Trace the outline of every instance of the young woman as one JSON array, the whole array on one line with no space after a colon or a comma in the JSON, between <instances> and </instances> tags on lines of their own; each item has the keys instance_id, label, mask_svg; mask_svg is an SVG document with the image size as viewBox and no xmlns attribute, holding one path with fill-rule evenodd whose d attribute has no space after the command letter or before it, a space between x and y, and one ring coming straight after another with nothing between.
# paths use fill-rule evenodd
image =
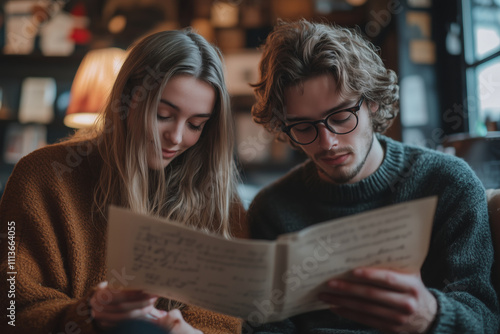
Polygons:
<instances>
[{"instance_id":1,"label":"young woman","mask_svg":"<svg viewBox=\"0 0 500 334\"><path fill-rule=\"evenodd\" d=\"M1 232L14 238L2 240L1 265L2 274L12 272L12 280L2 279L2 284L7 284L1 295L2 307L14 306L15 328L23 332L84 333L110 328L127 319L145 319L159 324L175 333L199 333L194 327L206 333L239 333L242 327L239 320L160 298L138 291L117 290L111 282L105 282L105 252L107 206L113 204L128 208L135 212L172 219L198 229L217 233L226 237L245 235L244 213L236 191L236 171L233 159L233 133L228 94L225 87L220 53L200 36L188 30L160 32L146 37L133 46L118 75L99 124L90 130L80 131L69 140L37 150L18 162L8 182L0 206ZM130 277L118 271L117 281L125 282ZM0 326L7 326L5 319Z\"/></svg>"}]
</instances>

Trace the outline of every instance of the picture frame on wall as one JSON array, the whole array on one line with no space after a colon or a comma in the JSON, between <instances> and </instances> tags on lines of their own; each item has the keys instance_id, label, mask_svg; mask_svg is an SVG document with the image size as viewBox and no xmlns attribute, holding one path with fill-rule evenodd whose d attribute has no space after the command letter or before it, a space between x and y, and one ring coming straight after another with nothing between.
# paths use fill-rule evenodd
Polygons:
<instances>
[{"instance_id":1,"label":"picture frame on wall","mask_svg":"<svg viewBox=\"0 0 500 334\"><path fill-rule=\"evenodd\" d=\"M45 124L52 122L54 115L54 104L56 97L56 82L54 78L46 77L28 77L23 80L21 94L21 98L19 112L19 121L22 123L32 123L30 122Z\"/></svg>"},{"instance_id":2,"label":"picture frame on wall","mask_svg":"<svg viewBox=\"0 0 500 334\"><path fill-rule=\"evenodd\" d=\"M38 124L24 125L12 123L8 127L6 133L3 159L5 163L12 164L16 164L21 158L35 150L44 146L47 144L47 130L45 125Z\"/></svg>"}]
</instances>

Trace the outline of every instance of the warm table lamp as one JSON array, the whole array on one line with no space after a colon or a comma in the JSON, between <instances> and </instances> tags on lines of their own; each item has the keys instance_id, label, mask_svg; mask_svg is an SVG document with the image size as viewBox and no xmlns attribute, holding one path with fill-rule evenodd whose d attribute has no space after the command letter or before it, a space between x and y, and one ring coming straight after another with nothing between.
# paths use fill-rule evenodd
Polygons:
<instances>
[{"instance_id":1,"label":"warm table lamp","mask_svg":"<svg viewBox=\"0 0 500 334\"><path fill-rule=\"evenodd\" d=\"M104 106L120 68L124 61L126 52L118 48L93 49L87 53L83 59L78 69L72 84L69 103L64 120L64 124L69 127L76 128L88 127L94 124L98 114Z\"/></svg>"}]
</instances>

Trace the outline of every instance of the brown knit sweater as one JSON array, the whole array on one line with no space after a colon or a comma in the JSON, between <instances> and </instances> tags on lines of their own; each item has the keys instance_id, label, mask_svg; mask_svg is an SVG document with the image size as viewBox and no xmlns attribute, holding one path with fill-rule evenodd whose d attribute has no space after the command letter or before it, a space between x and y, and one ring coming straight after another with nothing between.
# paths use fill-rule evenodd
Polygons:
<instances>
[{"instance_id":1,"label":"brown knit sweater","mask_svg":"<svg viewBox=\"0 0 500 334\"><path fill-rule=\"evenodd\" d=\"M106 280L105 246L106 238L106 220L91 214L94 188L98 178L102 161L95 148L91 149L84 145L62 143L45 147L30 154L18 162L8 182L0 204L0 266L1 276L0 283L1 333L94 333L88 305L88 300L93 288L100 282ZM241 320L190 306L185 306L182 311L186 322L206 333L241 333ZM241 220L235 219L235 236L247 237L242 208L238 210ZM13 319L4 315L15 314L15 328L7 323ZM14 300L15 311L7 310L11 305ZM14 271L18 274L7 274Z\"/></svg>"}]
</instances>

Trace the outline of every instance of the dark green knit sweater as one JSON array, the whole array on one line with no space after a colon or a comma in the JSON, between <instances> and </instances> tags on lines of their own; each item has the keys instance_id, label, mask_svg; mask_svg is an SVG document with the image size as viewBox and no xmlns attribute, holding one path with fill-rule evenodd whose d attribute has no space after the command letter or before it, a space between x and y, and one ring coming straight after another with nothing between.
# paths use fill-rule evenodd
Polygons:
<instances>
[{"instance_id":1,"label":"dark green knit sweater","mask_svg":"<svg viewBox=\"0 0 500 334\"><path fill-rule=\"evenodd\" d=\"M431 150L402 144L383 136L378 136L385 151L384 161L375 173L355 184L335 185L321 181L313 164L310 160L294 169L275 183L265 188L256 196L249 209L248 215L253 239L275 239L278 235L299 230L313 224L392 204L438 194L439 199L433 227L429 252L421 270L423 282L437 298L439 310L432 333L498 333L499 319L499 307L497 297L491 283L491 269L493 258L493 251L488 219L485 191L479 180L463 160ZM378 332L357 323L342 318L326 310L302 314L281 322L268 324L253 329L253 333L295 333L300 334L325 333L363 333Z\"/></svg>"}]
</instances>

